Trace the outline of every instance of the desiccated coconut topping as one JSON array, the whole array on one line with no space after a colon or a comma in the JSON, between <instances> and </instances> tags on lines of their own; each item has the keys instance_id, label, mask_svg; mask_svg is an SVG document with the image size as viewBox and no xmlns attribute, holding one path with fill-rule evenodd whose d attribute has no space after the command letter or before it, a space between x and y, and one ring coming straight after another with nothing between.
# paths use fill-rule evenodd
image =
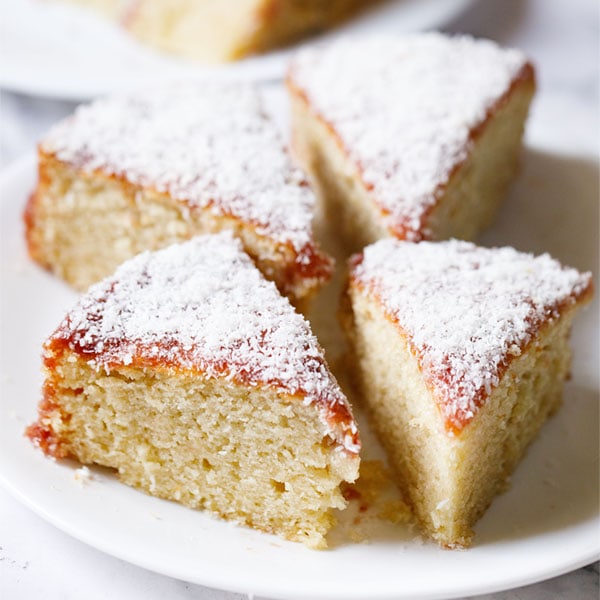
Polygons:
<instances>
[{"instance_id":1,"label":"desiccated coconut topping","mask_svg":"<svg viewBox=\"0 0 600 600\"><path fill-rule=\"evenodd\" d=\"M327 46L317 46L301 51L291 65L289 77L292 86L305 97L311 110L329 125L360 172L362 180L385 215L388 227L402 230L406 239L416 241L422 237L423 217L433 204L456 166L466 159L471 145L471 132L486 119L488 112L510 88L527 63L520 51L502 49L492 42L464 36L450 37L435 33L400 37L348 38Z\"/></svg>"},{"instance_id":2,"label":"desiccated coconut topping","mask_svg":"<svg viewBox=\"0 0 600 600\"><path fill-rule=\"evenodd\" d=\"M157 252L145 252L123 264L113 276L91 287L70 312L46 345L51 353L54 340L62 340L97 368L111 369L116 366L160 366L167 368L191 370L208 377L223 377L251 386L265 385L303 396L306 403L316 403L328 428L328 433L351 452L358 452L358 436L348 403L325 362L322 350L306 321L277 290L274 284L265 280L231 234L227 232L216 235L202 236Z\"/></svg>"},{"instance_id":3,"label":"desiccated coconut topping","mask_svg":"<svg viewBox=\"0 0 600 600\"><path fill-rule=\"evenodd\" d=\"M377 297L387 313L404 331L424 370L434 385L446 421L459 430L472 419L483 398L491 392L511 358L521 352L544 322L558 317L565 306L574 304L591 288L591 273L582 274L571 268L564 268L547 254L539 256L518 252L512 248L483 248L461 241L411 243L387 239L366 248L363 255L355 258L352 274L353 282Z\"/></svg>"},{"instance_id":4,"label":"desiccated coconut topping","mask_svg":"<svg viewBox=\"0 0 600 600\"><path fill-rule=\"evenodd\" d=\"M315 199L301 172L293 166L275 124L263 111L261 97L253 87L210 83L191 83L111 97L79 108L72 117L66 119L52 129L40 145L43 151L88 172L100 171L167 194L191 207L209 208L219 215L230 215L252 223L259 233L300 250L312 241L311 227Z\"/></svg>"}]
</instances>

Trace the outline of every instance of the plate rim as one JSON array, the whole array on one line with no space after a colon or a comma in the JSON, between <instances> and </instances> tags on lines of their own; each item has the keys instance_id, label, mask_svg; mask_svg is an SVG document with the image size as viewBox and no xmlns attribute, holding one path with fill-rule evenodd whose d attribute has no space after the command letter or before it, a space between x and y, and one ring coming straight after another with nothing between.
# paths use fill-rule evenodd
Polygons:
<instances>
[{"instance_id":1,"label":"plate rim","mask_svg":"<svg viewBox=\"0 0 600 600\"><path fill-rule=\"evenodd\" d=\"M249 594L248 587L243 581L234 584L224 574L220 576L208 575L200 580L188 579L184 574L168 569L164 569L139 559L124 551L116 550L71 526L62 518L56 517L33 500L6 478L0 467L0 486L19 502L48 523L75 539L107 555L160 575L227 592ZM462 587L456 586L448 593L444 592L426 593L417 596L411 593L408 597L397 590L369 595L370 600L449 600L509 590L549 580L584 567L600 559L600 541L598 547L582 550L580 555L566 562L560 567L549 567L538 571L530 576L525 575L494 582L488 585L466 586ZM262 587L253 585L251 594L266 598L293 600L306 600L306 591L290 593L290 589L275 591L269 586ZM362 593L357 595L349 594L346 589L337 594L310 594L311 600L364 600ZM589 519L591 527L594 521L597 529L600 524L600 518Z\"/></svg>"}]
</instances>

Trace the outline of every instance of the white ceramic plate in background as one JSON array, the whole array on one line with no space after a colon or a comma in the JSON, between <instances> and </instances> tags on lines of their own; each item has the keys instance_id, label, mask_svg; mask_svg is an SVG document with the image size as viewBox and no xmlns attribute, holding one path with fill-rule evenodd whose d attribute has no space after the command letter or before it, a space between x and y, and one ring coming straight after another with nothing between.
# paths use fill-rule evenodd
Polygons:
<instances>
[{"instance_id":1,"label":"white ceramic plate in background","mask_svg":"<svg viewBox=\"0 0 600 600\"><path fill-rule=\"evenodd\" d=\"M120 484L108 470L92 469L93 480L84 486L75 479L76 463L49 461L23 437L24 427L34 419L40 392L40 349L43 339L54 329L76 296L71 290L28 260L22 234L21 214L28 195L36 181L33 155L0 176L0 270L1 275L0 398L0 481L19 499L62 530L108 553L151 570L207 586L277 598L378 599L428 599L467 596L523 585L564 573L597 559L600 552L598 504L598 399L599 395L598 300L577 318L572 339L575 352L572 380L566 384L564 407L545 427L513 477L511 490L497 498L477 526L475 545L467 551L445 551L419 539L407 528L378 529L369 544L345 542L323 552L311 551L299 545L213 519L202 513L151 497ZM530 137L521 174L495 225L481 240L486 245L508 245L538 253L546 251L568 264L593 271L598 282L598 161L563 153ZM315 330L328 349L329 335L320 326ZM273 105L281 107L281 90L273 95Z\"/></svg>"},{"instance_id":2,"label":"white ceramic plate in background","mask_svg":"<svg viewBox=\"0 0 600 600\"><path fill-rule=\"evenodd\" d=\"M44 0L0 0L0 86L16 91L35 95L76 100L87 99L118 90L134 88L174 79L214 76L250 80L266 80L281 79L291 50L276 51L215 68L197 65L161 54L139 43L116 25L103 19L90 11L56 1ZM475 0L395 0L319 38L328 39L345 34L379 31L406 32L440 27L465 10Z\"/></svg>"}]
</instances>

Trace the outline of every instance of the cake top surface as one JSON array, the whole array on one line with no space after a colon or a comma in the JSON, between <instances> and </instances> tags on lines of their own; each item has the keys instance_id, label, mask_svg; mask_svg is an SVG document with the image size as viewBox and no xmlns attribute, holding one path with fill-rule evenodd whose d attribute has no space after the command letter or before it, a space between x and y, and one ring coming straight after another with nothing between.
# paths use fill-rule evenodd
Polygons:
<instances>
[{"instance_id":1,"label":"cake top surface","mask_svg":"<svg viewBox=\"0 0 600 600\"><path fill-rule=\"evenodd\" d=\"M74 114L52 128L41 144L42 151L87 172L99 171L168 194L191 207L209 208L219 215L233 216L253 224L259 233L300 251L312 242L311 224L315 200L304 176L292 163L275 124L263 109L263 100L258 91L250 86L204 82L173 85L159 89L113 96L78 108Z\"/></svg>"},{"instance_id":2,"label":"cake top surface","mask_svg":"<svg viewBox=\"0 0 600 600\"><path fill-rule=\"evenodd\" d=\"M487 249L460 241L411 243L387 239L373 244L352 259L352 283L380 302L386 312L405 334L433 390L449 430L459 431L472 420L479 407L497 384L512 358L521 354L543 324L557 318L566 307L575 304L591 291L591 276L563 266L547 254L535 257L508 247Z\"/></svg>"},{"instance_id":3,"label":"cake top surface","mask_svg":"<svg viewBox=\"0 0 600 600\"><path fill-rule=\"evenodd\" d=\"M520 51L502 49L493 42L464 36L451 37L435 33L399 37L353 38L344 39L327 46L315 46L301 51L292 62L289 73L290 84L304 96L311 110L331 127L349 157L358 168L363 181L385 216L385 224L401 238L417 241L425 235L423 220L428 210L433 206L455 168L466 159L472 142L472 132L485 121L489 113L524 71L526 60Z\"/></svg>"},{"instance_id":4,"label":"cake top surface","mask_svg":"<svg viewBox=\"0 0 600 600\"><path fill-rule=\"evenodd\" d=\"M50 352L57 341L62 341L97 368L110 369L117 366L159 367L202 374L210 378L221 377L250 386L269 386L293 395L300 394L304 402L318 407L329 434L350 452L358 452L358 434L348 403L325 362L323 352L308 323L277 290L273 283L266 281L229 232L201 237L153 253L146 252L124 263L113 276L91 287L70 312L47 343Z\"/></svg>"}]
</instances>

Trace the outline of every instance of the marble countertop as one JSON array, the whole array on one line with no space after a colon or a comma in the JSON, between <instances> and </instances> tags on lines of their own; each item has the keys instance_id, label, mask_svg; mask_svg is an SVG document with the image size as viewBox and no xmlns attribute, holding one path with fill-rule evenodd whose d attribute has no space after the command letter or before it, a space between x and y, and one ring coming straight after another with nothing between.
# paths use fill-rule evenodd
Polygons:
<instances>
[{"instance_id":1,"label":"marble countertop","mask_svg":"<svg viewBox=\"0 0 600 600\"><path fill-rule=\"evenodd\" d=\"M535 128L537 135L569 151L598 158L599 149L599 71L598 56L600 9L596 0L488 0L479 2L444 29L453 32L464 32L493 39L504 45L520 47L532 57L537 69L539 89L529 126ZM198 600L236 600L247 596L214 590L155 574L106 555L72 538L50 525L21 505L6 492L0 489L0 598L14 600L42 597L48 600L126 598L130 600ZM33 149L36 142L52 123L73 111L76 103L35 98L2 89L0 93L0 164L4 166ZM481 596L489 600L540 600L550 598L569 600L598 599L600 574L597 562L584 568L547 581L518 589Z\"/></svg>"}]
</instances>

